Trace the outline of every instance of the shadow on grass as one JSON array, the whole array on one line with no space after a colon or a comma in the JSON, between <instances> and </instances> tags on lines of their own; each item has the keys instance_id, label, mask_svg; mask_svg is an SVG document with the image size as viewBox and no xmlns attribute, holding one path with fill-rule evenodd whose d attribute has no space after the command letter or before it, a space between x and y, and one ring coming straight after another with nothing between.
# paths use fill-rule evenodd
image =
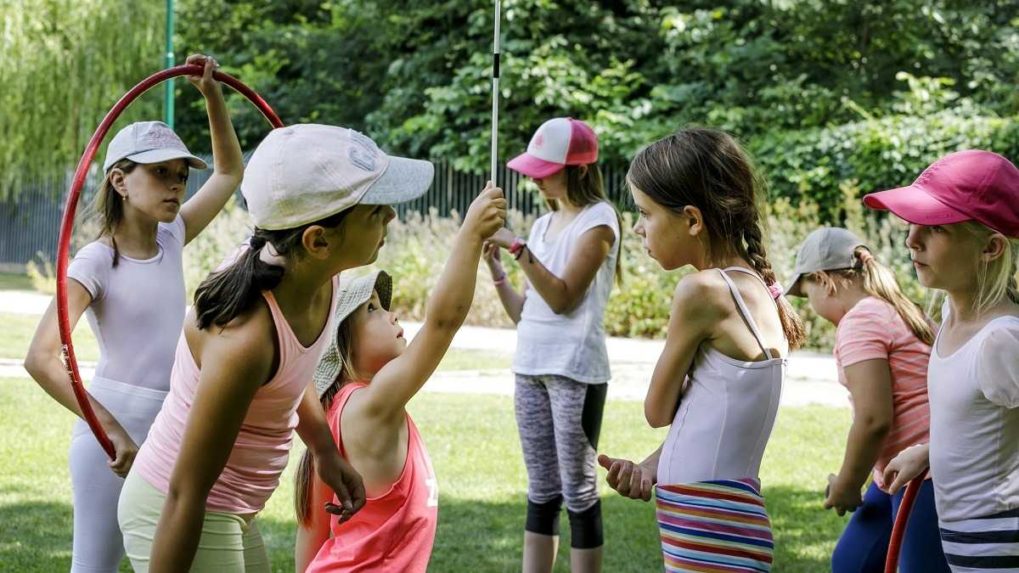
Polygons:
<instances>
[{"instance_id":1,"label":"shadow on grass","mask_svg":"<svg viewBox=\"0 0 1019 573\"><path fill-rule=\"evenodd\" d=\"M468 571L472 573L519 571L523 535L522 528L526 506L522 495L519 500L499 502L443 497L440 502L439 524L429 571L442 573ZM813 573L828 571L831 550L845 520L819 508L819 495L817 491L780 486L765 489L766 500L776 534L775 571ZM66 503L33 501L0 505L0 571L35 572L65 571L69 569L71 538L71 507ZM662 567L653 505L621 498L612 493L602 499L605 536L605 571L622 572L660 571ZM263 516L257 521L276 571L292 571L296 521L273 519ZM561 518L561 549L555 571L568 572L569 526L565 512ZM124 561L120 571L131 571Z\"/></svg>"},{"instance_id":2,"label":"shadow on grass","mask_svg":"<svg viewBox=\"0 0 1019 573\"><path fill-rule=\"evenodd\" d=\"M439 523L429 571L441 573L471 572L476 573L519 571L522 552L523 526L526 508L524 499L500 502L447 497L440 498ZM780 486L766 489L766 501L776 532L775 571L794 573L816 573L830 571L829 554L843 526L843 520L832 513L820 510L819 492ZM658 535L653 504L624 499L613 493L602 498L605 539L604 571L617 572L654 572L662 569ZM292 566L290 559L293 544L294 521L266 520L260 519L260 527L273 559L274 569ZM556 573L569 571L569 525L565 510L561 516L560 550L555 569Z\"/></svg>"},{"instance_id":3,"label":"shadow on grass","mask_svg":"<svg viewBox=\"0 0 1019 573\"><path fill-rule=\"evenodd\" d=\"M70 569L71 539L71 507L67 503L30 501L0 505L0 571L34 571L45 572L66 570ZM5 488L5 493L9 493L9 488Z\"/></svg>"}]
</instances>

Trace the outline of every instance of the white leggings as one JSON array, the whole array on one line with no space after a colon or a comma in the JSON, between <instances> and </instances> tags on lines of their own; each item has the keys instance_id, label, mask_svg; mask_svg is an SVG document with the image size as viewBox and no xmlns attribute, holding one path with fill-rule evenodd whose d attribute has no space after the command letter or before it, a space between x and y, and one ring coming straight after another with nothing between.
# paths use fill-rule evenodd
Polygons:
<instances>
[{"instance_id":1,"label":"white leggings","mask_svg":"<svg viewBox=\"0 0 1019 573\"><path fill-rule=\"evenodd\" d=\"M72 573L115 573L124 554L124 543L117 520L117 504L124 481L108 467L108 457L92 434L84 420L78 420L74 426L69 452L69 461L73 495L73 532ZM91 382L88 388L90 394L116 417L137 445L141 445L165 398L166 392L136 386L98 377Z\"/></svg>"}]
</instances>

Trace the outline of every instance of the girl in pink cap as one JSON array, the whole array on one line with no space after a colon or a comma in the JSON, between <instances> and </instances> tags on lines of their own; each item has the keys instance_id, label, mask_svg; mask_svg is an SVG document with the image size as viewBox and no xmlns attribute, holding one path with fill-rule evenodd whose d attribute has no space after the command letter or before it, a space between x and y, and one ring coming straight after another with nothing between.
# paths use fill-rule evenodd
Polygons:
<instances>
[{"instance_id":1,"label":"girl in pink cap","mask_svg":"<svg viewBox=\"0 0 1019 573\"><path fill-rule=\"evenodd\" d=\"M632 161L626 178L639 214L635 229L649 255L666 271L690 265L697 270L681 278L673 295L666 343L653 374L644 404L646 421L654 428L671 426L664 444L640 464L600 455L599 462L609 470L607 482L623 495L649 501L653 484L665 571L719 571L762 572L772 570L773 539L759 479L760 464L777 415L788 351L803 341L803 326L782 293L767 255L758 204L762 189L749 158L733 137L715 129L684 129L643 148Z\"/></svg>"},{"instance_id":2,"label":"girl in pink cap","mask_svg":"<svg viewBox=\"0 0 1019 573\"><path fill-rule=\"evenodd\" d=\"M572 118L554 118L539 126L525 153L508 162L508 167L533 179L552 211L536 220L526 241L503 228L494 235L485 256L501 302L518 329L517 346L512 368L516 375L515 410L528 478L523 565L525 572L551 571L558 549L558 518L565 500L571 528L571 567L573 571L600 571L603 540L601 509L597 490L596 451L610 372L602 320L614 279L620 277L620 217L605 195L598 163L598 137L586 123ZM527 277L524 289L518 292L509 282L501 263L500 248L508 249Z\"/></svg>"},{"instance_id":3,"label":"girl in pink cap","mask_svg":"<svg viewBox=\"0 0 1019 573\"><path fill-rule=\"evenodd\" d=\"M100 360L88 389L94 410L114 446L115 458L111 463L83 420L77 420L72 434L69 457L73 497L73 541L71 572L116 572L124 555L123 541L117 521L116 506L126 474L168 392L174 349L185 315L185 288L182 258L183 248L204 230L236 190L243 173L242 156L219 82L212 77L217 62L205 56L191 55L186 62L205 66L201 76L187 78L205 96L215 170L195 196L184 201L190 169L206 169L206 163L194 155L165 123L154 121L132 123L118 132L108 146L104 163L105 179L95 200L101 228L99 238L78 250L68 269L68 310L72 328L84 312L100 345ZM39 324L24 364L28 372L56 401L79 417L82 413L74 397L62 357L55 299Z\"/></svg>"},{"instance_id":4,"label":"girl in pink cap","mask_svg":"<svg viewBox=\"0 0 1019 573\"><path fill-rule=\"evenodd\" d=\"M941 325L933 345L927 374L931 416L930 443L906 448L886 466L884 478L892 493L930 467L944 552L952 571L1019 571L1019 294L1016 287L1016 267L1019 248L1019 170L1004 157L987 151L969 150L949 154L930 165L911 186L868 195L863 200L869 208L888 209L911 224L906 241L921 285L946 292Z\"/></svg>"}]
</instances>

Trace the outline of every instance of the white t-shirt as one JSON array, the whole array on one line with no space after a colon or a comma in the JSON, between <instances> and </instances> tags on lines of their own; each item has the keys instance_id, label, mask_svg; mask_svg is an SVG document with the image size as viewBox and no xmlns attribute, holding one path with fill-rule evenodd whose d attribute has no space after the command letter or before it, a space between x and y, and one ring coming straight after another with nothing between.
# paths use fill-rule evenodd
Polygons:
<instances>
[{"instance_id":1,"label":"white t-shirt","mask_svg":"<svg viewBox=\"0 0 1019 573\"><path fill-rule=\"evenodd\" d=\"M942 356L935 340L928 371L928 387L931 416L930 439L930 470L935 489L935 498L939 520L949 522L982 517L1019 508L1019 318L1008 316L993 319L950 356Z\"/></svg>"},{"instance_id":2,"label":"white t-shirt","mask_svg":"<svg viewBox=\"0 0 1019 573\"><path fill-rule=\"evenodd\" d=\"M175 350L181 332L186 309L186 300L182 260L185 232L184 219L179 216L171 223L158 225L156 241L159 249L158 255L146 260L133 259L120 254L117 267L113 267L114 252L112 247L97 241L84 246L68 266L68 277L82 284L93 298L85 312L100 347L100 357L94 377L162 391L168 391Z\"/></svg>"},{"instance_id":3,"label":"white t-shirt","mask_svg":"<svg viewBox=\"0 0 1019 573\"><path fill-rule=\"evenodd\" d=\"M605 225L613 231L614 239L608 255L597 272L582 301L570 312L556 315L538 292L528 283L518 331L517 348L512 367L514 373L528 375L559 375L584 383L603 383L609 381L610 375L603 322L604 312L613 283L620 233L616 212L609 203L599 202L586 207L553 240L545 241L545 235L552 218L551 212L539 218L532 227L528 242L528 250L555 276L562 278L579 239L586 231Z\"/></svg>"}]
</instances>

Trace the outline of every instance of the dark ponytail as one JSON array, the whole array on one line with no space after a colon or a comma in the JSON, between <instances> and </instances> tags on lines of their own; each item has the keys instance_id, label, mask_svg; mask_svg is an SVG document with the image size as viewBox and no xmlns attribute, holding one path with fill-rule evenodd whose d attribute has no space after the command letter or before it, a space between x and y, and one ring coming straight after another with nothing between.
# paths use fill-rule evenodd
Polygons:
<instances>
[{"instance_id":1,"label":"dark ponytail","mask_svg":"<svg viewBox=\"0 0 1019 573\"><path fill-rule=\"evenodd\" d=\"M304 231L313 225L329 228L337 227L352 209L347 209L329 217L297 228L271 231L255 228L248 245L230 265L209 275L196 290L194 303L199 329L206 329L213 325L224 326L238 316L251 309L258 300L262 291L274 289L281 281L285 273L285 267L267 263L260 258L264 249L271 249L282 258L292 260L300 255L300 247Z\"/></svg>"},{"instance_id":2,"label":"dark ponytail","mask_svg":"<svg viewBox=\"0 0 1019 573\"><path fill-rule=\"evenodd\" d=\"M115 168L126 175L132 172L139 165L128 159L122 159L111 166L107 171L99 190L93 202L92 209L99 219L100 230L96 239L109 235L114 253L112 265L115 269L118 265L120 256L118 247L115 238L115 231L124 218L123 198L115 189L112 182L112 173Z\"/></svg>"}]
</instances>

